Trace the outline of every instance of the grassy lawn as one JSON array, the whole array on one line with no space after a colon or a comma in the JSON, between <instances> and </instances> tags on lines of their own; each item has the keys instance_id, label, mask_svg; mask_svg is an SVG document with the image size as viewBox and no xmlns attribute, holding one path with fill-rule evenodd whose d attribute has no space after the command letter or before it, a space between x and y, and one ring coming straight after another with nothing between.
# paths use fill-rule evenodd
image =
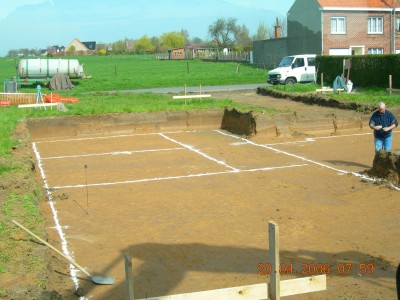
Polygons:
<instances>
[{"instance_id":1,"label":"grassy lawn","mask_svg":"<svg viewBox=\"0 0 400 300\"><path fill-rule=\"evenodd\" d=\"M369 87L361 87L363 88L354 87L354 91L350 93L344 93L336 94L332 93L326 95L332 98L339 100L359 103L372 104L377 104L380 102L385 102L389 108L391 106L396 106L400 105L400 94L397 92L393 92L391 96L388 91L383 88ZM310 84L295 84L293 85L277 85L269 87L268 88L274 89L285 92L292 93L314 93L316 89L320 89L320 85Z\"/></svg>"},{"instance_id":2,"label":"grassy lawn","mask_svg":"<svg viewBox=\"0 0 400 300\"><path fill-rule=\"evenodd\" d=\"M76 95L83 92L117 90L127 90L147 88L185 86L183 85L191 86L208 85L213 86L230 84L263 83L266 81L266 71L247 64L241 64L238 73L237 71L238 67L237 63L204 62L199 60L185 61L156 60L150 55L129 55L125 56L92 56L72 57L78 59L80 63L84 65L85 74L92 76L92 79L78 80L73 80L76 88L66 94ZM15 76L16 72L16 60L9 58L0 58L0 78L11 78ZM34 84L30 87L23 87L20 92L29 91L33 91L36 84Z\"/></svg>"}]
</instances>

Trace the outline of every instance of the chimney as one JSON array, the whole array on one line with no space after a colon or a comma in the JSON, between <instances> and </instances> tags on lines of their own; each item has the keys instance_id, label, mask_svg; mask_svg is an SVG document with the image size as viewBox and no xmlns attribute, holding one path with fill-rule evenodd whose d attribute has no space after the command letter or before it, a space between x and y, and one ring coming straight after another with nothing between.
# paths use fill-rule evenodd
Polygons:
<instances>
[{"instance_id":1,"label":"chimney","mask_svg":"<svg viewBox=\"0 0 400 300\"><path fill-rule=\"evenodd\" d=\"M276 25L274 26L275 28L275 38L280 38L281 36L281 26L279 25L279 21L277 17L276 20Z\"/></svg>"}]
</instances>

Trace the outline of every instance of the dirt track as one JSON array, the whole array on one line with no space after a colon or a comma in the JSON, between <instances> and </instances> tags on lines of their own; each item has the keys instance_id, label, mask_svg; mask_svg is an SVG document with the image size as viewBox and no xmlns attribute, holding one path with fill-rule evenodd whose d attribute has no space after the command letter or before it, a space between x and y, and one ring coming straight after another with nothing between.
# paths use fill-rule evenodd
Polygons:
<instances>
[{"instance_id":1,"label":"dirt track","mask_svg":"<svg viewBox=\"0 0 400 300\"><path fill-rule=\"evenodd\" d=\"M123 253L130 253L133 257L135 297L141 298L267 282L269 277L257 275L259 262L267 263L268 251L267 223L271 220L280 225L281 263L293 264L295 270L301 273L303 264L321 263L330 265L328 291L285 299L395 299L395 268L399 261L399 192L361 179L345 172L360 172L372 166L373 144L369 129L352 126L330 135L334 128L305 128L306 135L290 136L291 127L303 124L322 126L328 116L336 116L336 120L366 119L354 112L308 106L286 100L270 99L248 92L228 96L242 102L295 110L297 121L279 125L286 130L278 137L272 135L268 130L247 142L224 131L207 130L180 132L149 129L145 132L116 137L110 133L86 136L42 137L38 134L33 136L39 159L52 193L58 215L69 249L79 263L95 274L112 275L118 282L113 286L96 286L78 274L86 296L92 299L124 299L124 278ZM70 279L68 266L54 256L53 262L54 268L53 288L61 292L66 299L73 299L74 285ZM48 213L49 241L60 248L60 239L54 228L54 219L48 205L44 203L43 210ZM360 274L361 264L374 264L374 274ZM349 274L339 275L338 266L343 263L352 264ZM400 136L397 131L394 138L394 148L400 148ZM282 279L307 276L296 273L282 275Z\"/></svg>"}]
</instances>

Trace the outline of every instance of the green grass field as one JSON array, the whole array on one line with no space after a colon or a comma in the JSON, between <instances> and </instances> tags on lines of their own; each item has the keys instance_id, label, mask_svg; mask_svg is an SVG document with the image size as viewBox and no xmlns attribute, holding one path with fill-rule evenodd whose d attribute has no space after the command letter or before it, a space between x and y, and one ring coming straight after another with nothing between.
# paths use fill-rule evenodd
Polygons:
<instances>
[{"instance_id":1,"label":"green grass field","mask_svg":"<svg viewBox=\"0 0 400 300\"><path fill-rule=\"evenodd\" d=\"M85 74L93 76L91 79L73 80L76 88L66 94L72 94L76 95L84 92L118 90L131 90L135 89L165 87L188 86L208 85L213 86L219 85L249 83L264 83L266 80L266 71L246 64L241 64L238 71L237 63L204 62L199 60L186 61L168 60L156 60L150 55L128 55L124 56L92 56L72 57L78 59L80 63L84 65ZM0 58L0 78L13 78L16 74L16 60L9 58ZM34 90L36 84L33 84L29 87L22 87L21 92Z\"/></svg>"}]
</instances>

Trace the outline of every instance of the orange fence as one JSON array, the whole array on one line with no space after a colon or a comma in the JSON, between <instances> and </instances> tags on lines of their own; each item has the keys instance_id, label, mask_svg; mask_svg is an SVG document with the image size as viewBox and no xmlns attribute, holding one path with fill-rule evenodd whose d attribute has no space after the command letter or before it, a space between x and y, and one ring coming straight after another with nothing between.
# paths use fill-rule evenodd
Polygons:
<instances>
[{"instance_id":1,"label":"orange fence","mask_svg":"<svg viewBox=\"0 0 400 300\"><path fill-rule=\"evenodd\" d=\"M0 93L0 101L4 103L10 103L11 105L26 104L32 104L36 103L36 93Z\"/></svg>"}]
</instances>

